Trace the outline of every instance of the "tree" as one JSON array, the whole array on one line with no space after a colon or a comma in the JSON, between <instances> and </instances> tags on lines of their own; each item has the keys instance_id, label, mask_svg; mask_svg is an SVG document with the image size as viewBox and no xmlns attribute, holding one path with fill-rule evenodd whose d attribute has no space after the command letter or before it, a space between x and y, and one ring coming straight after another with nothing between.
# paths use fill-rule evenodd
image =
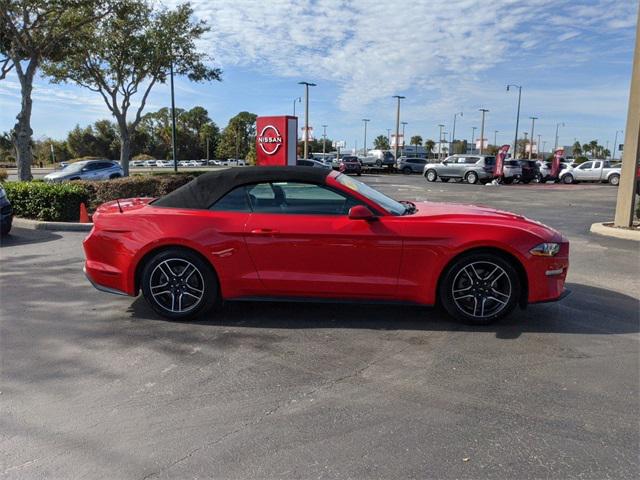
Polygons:
<instances>
[{"instance_id":1,"label":"tree","mask_svg":"<svg viewBox=\"0 0 640 480\"><path fill-rule=\"evenodd\" d=\"M452 153L455 154L465 154L467 150L467 141L465 140L456 140L453 142L452 149Z\"/></svg>"},{"instance_id":2,"label":"tree","mask_svg":"<svg viewBox=\"0 0 640 480\"><path fill-rule=\"evenodd\" d=\"M599 146L597 140L593 140L589 142L589 150L594 158L598 158L599 150Z\"/></svg>"},{"instance_id":3,"label":"tree","mask_svg":"<svg viewBox=\"0 0 640 480\"><path fill-rule=\"evenodd\" d=\"M577 157L582 156L583 151L581 146L580 142L577 141L573 144L572 149L572 153L573 157Z\"/></svg>"},{"instance_id":4,"label":"tree","mask_svg":"<svg viewBox=\"0 0 640 480\"><path fill-rule=\"evenodd\" d=\"M61 60L48 62L44 70L57 82L72 82L99 93L116 120L118 126L120 143L120 159L125 175L128 175L132 135L141 121L148 96L155 83L165 83L172 67L177 75L186 76L193 81L220 80L221 70L204 65L209 56L197 50L196 43L208 29L204 22L192 22L193 8L188 4L180 5L174 10L157 10L146 0L120 0L108 15L89 25L84 25L79 39L72 43L71 53ZM138 108L132 108L133 97L141 93ZM135 111L133 120L129 121L128 117L130 108Z\"/></svg>"},{"instance_id":5,"label":"tree","mask_svg":"<svg viewBox=\"0 0 640 480\"><path fill-rule=\"evenodd\" d=\"M20 180L28 180L32 179L31 164L33 159L31 147L33 132L31 125L33 80L38 69L44 61L60 59L68 53L70 45L77 44L76 48L84 50L87 46L77 42L78 33L86 26L97 21L112 9L112 0L0 0L0 79L4 78L10 70L14 69L19 81L21 90L21 105L12 134L12 140L15 146L17 158L18 176Z\"/></svg>"},{"instance_id":6,"label":"tree","mask_svg":"<svg viewBox=\"0 0 640 480\"><path fill-rule=\"evenodd\" d=\"M432 154L435 147L435 142L431 139L427 139L424 143L427 155L431 155Z\"/></svg>"},{"instance_id":7,"label":"tree","mask_svg":"<svg viewBox=\"0 0 640 480\"><path fill-rule=\"evenodd\" d=\"M312 153L323 153L323 140L320 136L320 138L315 138L308 142L308 151ZM327 136L325 146L325 154L333 150L332 144L332 140Z\"/></svg>"},{"instance_id":8,"label":"tree","mask_svg":"<svg viewBox=\"0 0 640 480\"><path fill-rule=\"evenodd\" d=\"M255 143L256 128L255 124L257 115L249 112L243 111L230 119L228 124L223 131L216 149L216 156L221 159L225 159L234 158L238 159L246 158L250 150L252 144Z\"/></svg>"},{"instance_id":9,"label":"tree","mask_svg":"<svg viewBox=\"0 0 640 480\"><path fill-rule=\"evenodd\" d=\"M388 137L384 135L378 135L374 140L374 147L375 149L384 150L389 150L390 148Z\"/></svg>"}]
</instances>

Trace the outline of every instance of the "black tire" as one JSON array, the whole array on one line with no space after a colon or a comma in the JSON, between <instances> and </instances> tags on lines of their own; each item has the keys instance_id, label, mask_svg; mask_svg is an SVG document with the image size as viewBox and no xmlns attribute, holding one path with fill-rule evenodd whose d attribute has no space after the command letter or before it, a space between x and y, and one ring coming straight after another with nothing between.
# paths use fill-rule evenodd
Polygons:
<instances>
[{"instance_id":1,"label":"black tire","mask_svg":"<svg viewBox=\"0 0 640 480\"><path fill-rule=\"evenodd\" d=\"M537 173L535 176L535 181L538 183L544 183L544 179L541 173Z\"/></svg>"},{"instance_id":2,"label":"black tire","mask_svg":"<svg viewBox=\"0 0 640 480\"><path fill-rule=\"evenodd\" d=\"M513 183L514 182L514 178L512 177L506 177L503 179L503 183L507 185L509 185Z\"/></svg>"},{"instance_id":3,"label":"black tire","mask_svg":"<svg viewBox=\"0 0 640 480\"><path fill-rule=\"evenodd\" d=\"M609 178L608 180L611 185L614 186L618 186L620 182L620 176L617 174L612 174Z\"/></svg>"},{"instance_id":4,"label":"black tire","mask_svg":"<svg viewBox=\"0 0 640 480\"><path fill-rule=\"evenodd\" d=\"M452 317L463 322L476 325L485 325L496 321L508 315L516 306L520 297L521 289L520 281L517 271L511 262L502 256L491 252L483 252L479 251L463 255L454 261L443 274L440 281L438 294L439 302Z\"/></svg>"},{"instance_id":5,"label":"black tire","mask_svg":"<svg viewBox=\"0 0 640 480\"><path fill-rule=\"evenodd\" d=\"M567 184L573 184L574 182L574 178L572 174L565 174L561 179L562 183Z\"/></svg>"},{"instance_id":6,"label":"black tire","mask_svg":"<svg viewBox=\"0 0 640 480\"><path fill-rule=\"evenodd\" d=\"M412 173L412 169L410 167L406 167L402 169L402 173L406 175L411 175Z\"/></svg>"},{"instance_id":7,"label":"black tire","mask_svg":"<svg viewBox=\"0 0 640 480\"><path fill-rule=\"evenodd\" d=\"M361 172L357 172L357 176L361 176L363 174Z\"/></svg>"},{"instance_id":8,"label":"black tire","mask_svg":"<svg viewBox=\"0 0 640 480\"><path fill-rule=\"evenodd\" d=\"M521 179L520 182L524 184L529 184L531 181L531 179Z\"/></svg>"},{"instance_id":9,"label":"black tire","mask_svg":"<svg viewBox=\"0 0 640 480\"><path fill-rule=\"evenodd\" d=\"M424 177L425 175L426 180L430 182L434 182L436 181L438 177L437 173L434 169L430 169L426 171Z\"/></svg>"},{"instance_id":10,"label":"black tire","mask_svg":"<svg viewBox=\"0 0 640 480\"><path fill-rule=\"evenodd\" d=\"M477 184L478 182L478 176L476 172L470 171L465 176L465 181L470 184Z\"/></svg>"},{"instance_id":11,"label":"black tire","mask_svg":"<svg viewBox=\"0 0 640 480\"><path fill-rule=\"evenodd\" d=\"M154 311L163 317L175 320L184 320L193 318L210 310L218 299L219 293L217 277L212 267L197 254L189 250L177 248L171 248L160 251L151 257L145 264L141 273L140 282L145 299ZM200 298L196 300L192 299L196 294ZM192 273L191 266L196 269ZM170 279L168 272L173 275ZM183 309L183 300L186 304ZM178 292L180 296L176 299Z\"/></svg>"},{"instance_id":12,"label":"black tire","mask_svg":"<svg viewBox=\"0 0 640 480\"><path fill-rule=\"evenodd\" d=\"M375 163L376 166L378 167L382 167L382 161L381 159L377 159Z\"/></svg>"}]
</instances>

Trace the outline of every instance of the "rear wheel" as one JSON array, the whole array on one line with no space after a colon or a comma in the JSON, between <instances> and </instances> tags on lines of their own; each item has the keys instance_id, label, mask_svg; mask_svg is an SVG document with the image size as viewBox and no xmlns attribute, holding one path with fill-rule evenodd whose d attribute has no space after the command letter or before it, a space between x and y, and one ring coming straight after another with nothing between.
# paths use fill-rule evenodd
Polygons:
<instances>
[{"instance_id":1,"label":"rear wheel","mask_svg":"<svg viewBox=\"0 0 640 480\"><path fill-rule=\"evenodd\" d=\"M210 309L216 301L218 294L218 284L216 276L211 266L196 254L190 251L176 248L160 251L145 263L141 276L142 291L146 300L156 313L164 317L176 320L192 318Z\"/></svg>"},{"instance_id":2,"label":"rear wheel","mask_svg":"<svg viewBox=\"0 0 640 480\"><path fill-rule=\"evenodd\" d=\"M427 181L431 182L435 182L437 179L437 174L435 170L431 169L430 169L425 173L425 177Z\"/></svg>"},{"instance_id":3,"label":"rear wheel","mask_svg":"<svg viewBox=\"0 0 640 480\"><path fill-rule=\"evenodd\" d=\"M614 186L618 186L620 181L620 176L617 174L612 174L609 178L609 183Z\"/></svg>"},{"instance_id":4,"label":"rear wheel","mask_svg":"<svg viewBox=\"0 0 640 480\"><path fill-rule=\"evenodd\" d=\"M445 272L440 283L439 294L439 300L448 313L455 318L473 324L487 324L502 318L510 313L516 305L520 295L521 287L518 275L512 264L502 256L487 252L478 252L464 255L454 262Z\"/></svg>"},{"instance_id":5,"label":"rear wheel","mask_svg":"<svg viewBox=\"0 0 640 480\"><path fill-rule=\"evenodd\" d=\"M376 166L378 167L382 167L382 161L381 159L377 159L375 163Z\"/></svg>"},{"instance_id":6,"label":"rear wheel","mask_svg":"<svg viewBox=\"0 0 640 480\"><path fill-rule=\"evenodd\" d=\"M470 173L469 171L465 177L465 180L470 184L474 184L478 183L478 176L475 172L471 171Z\"/></svg>"},{"instance_id":7,"label":"rear wheel","mask_svg":"<svg viewBox=\"0 0 640 480\"><path fill-rule=\"evenodd\" d=\"M573 184L574 182L574 178L572 174L567 174L562 177L562 183L567 184Z\"/></svg>"},{"instance_id":8,"label":"rear wheel","mask_svg":"<svg viewBox=\"0 0 640 480\"><path fill-rule=\"evenodd\" d=\"M412 169L410 167L406 167L402 169L402 173L406 175L411 175L412 173Z\"/></svg>"}]
</instances>

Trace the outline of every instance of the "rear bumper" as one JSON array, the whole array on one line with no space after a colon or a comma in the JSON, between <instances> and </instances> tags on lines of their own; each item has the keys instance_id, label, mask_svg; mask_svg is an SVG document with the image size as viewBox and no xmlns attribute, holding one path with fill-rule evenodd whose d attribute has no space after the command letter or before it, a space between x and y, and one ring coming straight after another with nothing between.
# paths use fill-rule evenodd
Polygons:
<instances>
[{"instance_id":1,"label":"rear bumper","mask_svg":"<svg viewBox=\"0 0 640 480\"><path fill-rule=\"evenodd\" d=\"M83 267L83 271L86 277L92 285L95 288L100 291L113 294L124 296L129 296L127 293L117 289L98 284L91 277L88 273L86 265Z\"/></svg>"},{"instance_id":2,"label":"rear bumper","mask_svg":"<svg viewBox=\"0 0 640 480\"><path fill-rule=\"evenodd\" d=\"M129 294L113 286L115 282L116 276L112 274L107 274L107 279L104 278L105 272L104 270L88 267L88 263L87 261L83 267L83 271L86 277L95 289L104 292L124 296L130 296Z\"/></svg>"}]
</instances>

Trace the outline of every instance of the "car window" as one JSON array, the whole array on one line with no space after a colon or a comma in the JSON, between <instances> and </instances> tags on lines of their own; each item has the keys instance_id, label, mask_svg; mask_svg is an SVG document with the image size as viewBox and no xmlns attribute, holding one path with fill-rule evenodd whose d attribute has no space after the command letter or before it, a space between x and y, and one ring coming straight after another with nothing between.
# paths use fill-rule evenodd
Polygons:
<instances>
[{"instance_id":1,"label":"car window","mask_svg":"<svg viewBox=\"0 0 640 480\"><path fill-rule=\"evenodd\" d=\"M599 162L594 162L594 164L593 168L601 168L602 164L602 162L598 161Z\"/></svg>"},{"instance_id":2,"label":"car window","mask_svg":"<svg viewBox=\"0 0 640 480\"><path fill-rule=\"evenodd\" d=\"M98 168L103 169L107 168L111 168L116 167L114 166L116 165L111 162L100 162Z\"/></svg>"},{"instance_id":3,"label":"car window","mask_svg":"<svg viewBox=\"0 0 640 480\"><path fill-rule=\"evenodd\" d=\"M270 184L259 184L248 188L250 206L254 213L308 214L323 215L346 215L351 207L361 203L353 198L320 185L296 182L275 182Z\"/></svg>"},{"instance_id":4,"label":"car window","mask_svg":"<svg viewBox=\"0 0 640 480\"><path fill-rule=\"evenodd\" d=\"M251 210L249 206L248 198L245 185L234 189L218 200L215 204L210 207L210 210L217 211L231 211L250 212Z\"/></svg>"},{"instance_id":5,"label":"car window","mask_svg":"<svg viewBox=\"0 0 640 480\"><path fill-rule=\"evenodd\" d=\"M494 166L495 164L495 157L485 157L484 160L484 165L487 166ZM473 163L475 163L474 161Z\"/></svg>"},{"instance_id":6,"label":"car window","mask_svg":"<svg viewBox=\"0 0 640 480\"><path fill-rule=\"evenodd\" d=\"M577 167L577 168L582 170L587 169L588 169L592 168L593 164L593 162L586 162Z\"/></svg>"}]
</instances>

